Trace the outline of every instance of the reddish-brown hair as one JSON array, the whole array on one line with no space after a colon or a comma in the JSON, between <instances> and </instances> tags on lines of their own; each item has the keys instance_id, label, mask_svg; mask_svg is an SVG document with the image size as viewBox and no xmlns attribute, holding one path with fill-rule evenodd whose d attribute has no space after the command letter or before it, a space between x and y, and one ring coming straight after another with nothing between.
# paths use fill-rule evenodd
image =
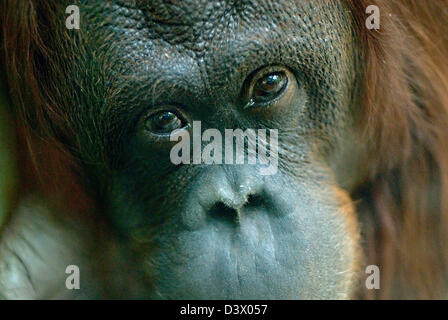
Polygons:
<instances>
[{"instance_id":1,"label":"reddish-brown hair","mask_svg":"<svg viewBox=\"0 0 448 320\"><path fill-rule=\"evenodd\" d=\"M354 28L361 42L362 54L361 60L362 86L359 108L355 116L358 126L359 145L366 145L358 184L351 194L358 204L358 215L362 225L367 264L379 265L381 272L381 291L359 292L360 297L371 298L420 298L447 297L448 277L448 136L448 0L346 0L353 14ZM46 47L40 31L40 24L54 23L55 4L51 1L14 0L2 0L0 4L0 18L3 52L11 98L15 101L18 132L22 145L31 145L33 151L22 155L24 168L34 158L39 168L26 176L26 180L30 182L37 172L48 172L38 185L49 195L61 190L78 190L80 195L83 191L75 182L69 158L59 151L57 139L52 138L49 122L61 128L64 124L38 80L42 75L41 65L51 54ZM380 30L368 30L365 25L366 9L370 5L377 5L381 11ZM43 133L47 140L43 141L30 132L30 126ZM48 188L48 181L60 181L57 187ZM43 150L51 150L36 154L36 144Z\"/></svg>"},{"instance_id":2,"label":"reddish-brown hair","mask_svg":"<svg viewBox=\"0 0 448 320\"><path fill-rule=\"evenodd\" d=\"M396 0L355 0L350 3L363 50L364 77L361 100L363 104L357 119L362 144L369 146L366 151L365 180L359 187L367 199L359 199L370 203L360 206L365 210L358 213L362 222L367 244L367 264L379 264L381 271L381 289L375 296L379 298L401 297L406 298L422 298L447 297L448 252L447 248L448 218L448 18L448 1ZM380 31L369 30L365 27L366 9L370 5L377 5L381 11ZM370 291L367 296L372 297L376 294Z\"/></svg>"},{"instance_id":3,"label":"reddish-brown hair","mask_svg":"<svg viewBox=\"0 0 448 320\"><path fill-rule=\"evenodd\" d=\"M53 52L45 44L45 30L56 30L58 20L54 13L65 11L57 1L35 1L31 0L19 1L10 0L0 2L0 42L1 46L0 57L6 73L6 78L10 97L13 103L12 112L15 118L15 123L17 138L17 159L20 169L19 198L37 192L56 206L55 210L67 213L92 211L92 203L84 191L79 180L75 163L60 141L56 137L52 129L53 125L63 127L66 121L58 115L56 104L52 103L51 96L44 88L42 79L50 66ZM65 129L69 134L69 128Z\"/></svg>"}]
</instances>

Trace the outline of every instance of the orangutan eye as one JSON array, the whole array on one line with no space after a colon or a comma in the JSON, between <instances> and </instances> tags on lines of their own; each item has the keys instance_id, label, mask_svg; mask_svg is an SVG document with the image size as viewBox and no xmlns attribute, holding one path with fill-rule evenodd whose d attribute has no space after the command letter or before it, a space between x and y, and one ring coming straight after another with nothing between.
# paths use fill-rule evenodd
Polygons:
<instances>
[{"instance_id":1,"label":"orangutan eye","mask_svg":"<svg viewBox=\"0 0 448 320\"><path fill-rule=\"evenodd\" d=\"M266 70L262 70L256 74L252 78L249 85L248 100L247 105L246 103L245 108L255 107L266 106L280 98L286 90L288 86L289 80L289 72L283 71L279 71L271 70L266 73Z\"/></svg>"},{"instance_id":2,"label":"orangutan eye","mask_svg":"<svg viewBox=\"0 0 448 320\"><path fill-rule=\"evenodd\" d=\"M186 121L176 114L170 111L160 111L152 115L147 118L145 124L145 129L149 131L154 134L161 135L166 135L170 134L173 130L180 129L186 126Z\"/></svg>"},{"instance_id":3,"label":"orangutan eye","mask_svg":"<svg viewBox=\"0 0 448 320\"><path fill-rule=\"evenodd\" d=\"M284 72L280 72L278 73L272 73L258 80L254 88L253 98L261 100L269 100L274 98L279 95L286 85L287 81L287 78Z\"/></svg>"}]
</instances>

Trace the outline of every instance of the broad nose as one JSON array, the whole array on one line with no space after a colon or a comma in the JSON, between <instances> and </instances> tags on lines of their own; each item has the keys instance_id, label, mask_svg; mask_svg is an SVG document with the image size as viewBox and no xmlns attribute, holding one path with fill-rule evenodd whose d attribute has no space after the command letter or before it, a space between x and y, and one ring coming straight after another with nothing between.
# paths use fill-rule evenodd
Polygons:
<instances>
[{"instance_id":1,"label":"broad nose","mask_svg":"<svg viewBox=\"0 0 448 320\"><path fill-rule=\"evenodd\" d=\"M215 166L199 177L200 181L196 181L200 186L193 194L193 198L196 198L198 207L194 205L187 210L186 215L188 222L197 221L220 222L234 226L238 225L240 219L246 208L262 205L263 191L263 179L246 166Z\"/></svg>"},{"instance_id":2,"label":"broad nose","mask_svg":"<svg viewBox=\"0 0 448 320\"><path fill-rule=\"evenodd\" d=\"M244 208L256 205L261 203L255 200L261 198L262 186L262 181L247 168L238 168L233 166L231 167L224 167L215 172L213 186L210 193L203 199L202 205L209 220L216 222L222 222L234 226L238 225L242 214L244 214Z\"/></svg>"}]
</instances>

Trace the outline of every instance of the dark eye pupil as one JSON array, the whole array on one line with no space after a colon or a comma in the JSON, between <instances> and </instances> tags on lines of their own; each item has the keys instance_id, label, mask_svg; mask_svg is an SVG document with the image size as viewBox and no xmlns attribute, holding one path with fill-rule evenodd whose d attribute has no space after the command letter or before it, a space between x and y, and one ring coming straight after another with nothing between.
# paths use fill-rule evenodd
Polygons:
<instances>
[{"instance_id":1,"label":"dark eye pupil","mask_svg":"<svg viewBox=\"0 0 448 320\"><path fill-rule=\"evenodd\" d=\"M281 82L281 76L277 74L272 74L265 78L265 79L262 83L262 89L263 89L267 91L275 90Z\"/></svg>"},{"instance_id":2,"label":"dark eye pupil","mask_svg":"<svg viewBox=\"0 0 448 320\"><path fill-rule=\"evenodd\" d=\"M171 112L167 111L161 111L149 117L146 124L146 128L150 131L154 133L161 134L165 134L169 133L174 130L180 128L184 125L177 115Z\"/></svg>"},{"instance_id":3,"label":"dark eye pupil","mask_svg":"<svg viewBox=\"0 0 448 320\"><path fill-rule=\"evenodd\" d=\"M158 123L161 127L169 125L170 123L176 119L176 117L173 113L169 112L165 112L158 116Z\"/></svg>"},{"instance_id":4,"label":"dark eye pupil","mask_svg":"<svg viewBox=\"0 0 448 320\"><path fill-rule=\"evenodd\" d=\"M272 99L279 95L284 88L286 84L287 79L285 74L280 72L272 73L258 80L254 88L253 97L255 99L262 99L266 100Z\"/></svg>"},{"instance_id":5,"label":"dark eye pupil","mask_svg":"<svg viewBox=\"0 0 448 320\"><path fill-rule=\"evenodd\" d=\"M282 87L283 82L283 78L281 74L277 73L275 73L269 75L264 78L260 79L257 85L257 89L258 89L266 93L274 93L279 91Z\"/></svg>"}]
</instances>

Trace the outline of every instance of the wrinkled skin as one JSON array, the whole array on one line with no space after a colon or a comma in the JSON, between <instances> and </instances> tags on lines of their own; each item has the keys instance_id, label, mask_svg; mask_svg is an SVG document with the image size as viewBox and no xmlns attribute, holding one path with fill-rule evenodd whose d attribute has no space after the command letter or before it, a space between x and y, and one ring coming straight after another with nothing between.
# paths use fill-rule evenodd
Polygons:
<instances>
[{"instance_id":1,"label":"wrinkled skin","mask_svg":"<svg viewBox=\"0 0 448 320\"><path fill-rule=\"evenodd\" d=\"M81 31L69 31L61 24L49 43L63 59L55 62L64 77L55 73L45 81L48 88L64 86L57 98L75 134L69 138L90 190L94 190L114 239L98 243L103 258L94 257L89 245L81 246L96 232L79 225L66 233L67 223L45 218L49 213L38 205L25 205L4 231L2 243L12 250L2 250L0 265L10 273L0 274L0 291L4 297L104 297L113 297L219 299L289 299L350 298L356 277L356 228L350 220L353 213L345 194L336 184L338 163L334 162L339 138L351 131L351 110L356 91L357 48L350 15L342 2L285 0L229 1L190 0L180 1L80 1ZM202 121L202 129L215 128L224 133L224 128L278 128L280 155L278 173L261 177L255 165L173 165L168 157L174 142L152 135L142 123L153 111L174 108L189 122ZM263 107L244 110L245 85L266 66L285 71L289 78L285 96ZM82 289L74 293L64 289L67 264L81 266ZM43 221L47 221L47 239L41 239L31 231ZM37 256L31 259L23 237L33 244ZM16 257L20 257L29 270L25 272ZM20 291L9 289L17 285L28 289Z\"/></svg>"}]
</instances>

